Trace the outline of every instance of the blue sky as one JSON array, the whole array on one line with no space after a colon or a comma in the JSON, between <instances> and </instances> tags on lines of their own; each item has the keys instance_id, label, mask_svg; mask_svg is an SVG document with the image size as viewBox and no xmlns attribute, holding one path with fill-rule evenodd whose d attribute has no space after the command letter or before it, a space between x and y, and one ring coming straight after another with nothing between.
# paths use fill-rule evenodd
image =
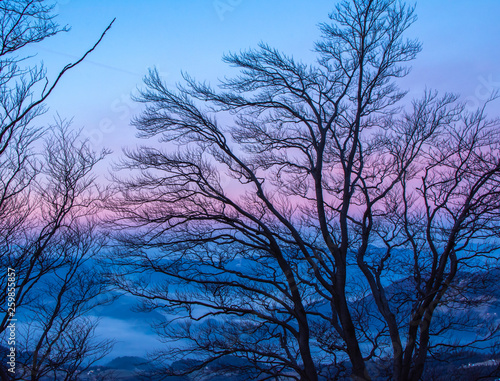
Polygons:
<instances>
[{"instance_id":1,"label":"blue sky","mask_svg":"<svg viewBox=\"0 0 500 381\"><path fill-rule=\"evenodd\" d=\"M140 111L139 106L130 101L130 97L142 83L142 79L150 67L157 66L167 83L173 84L180 80L180 72L184 71L199 79L216 83L217 79L233 72L220 60L223 54L253 47L262 40L299 59L311 60L313 43L320 36L316 24L327 21L336 0L317 0L313 2L284 0L151 0L142 2L127 0L61 0L56 4L60 23L71 26L71 31L54 37L37 46L38 59L42 59L52 75L67 63L73 60L91 46L110 21L116 17L116 22L98 49L80 66L68 73L49 101L50 116L57 112L64 118L74 118L74 126L82 129L98 148L106 146L112 148L115 156L119 155L121 146L138 144L134 137L135 131L129 124L129 119ZM410 91L409 97L418 97L425 88L461 93L471 106L479 104L495 89L500 88L500 52L498 39L500 28L497 17L500 12L500 1L496 0L422 0L417 3L418 22L409 30L409 37L417 37L423 44L423 51L414 63L411 75L401 84Z\"/></svg>"},{"instance_id":2,"label":"blue sky","mask_svg":"<svg viewBox=\"0 0 500 381\"><path fill-rule=\"evenodd\" d=\"M116 17L116 22L96 51L82 64L67 74L49 100L50 111L41 121L51 118L56 112L66 118L74 118L74 127L82 129L97 149L108 147L113 150L112 160L119 158L122 146L134 146L140 142L135 137L134 128L129 125L130 118L140 112L140 107L130 100L130 95L136 92L149 68L156 66L167 83L174 84L181 79L182 70L198 79L213 82L232 72L220 59L223 54L253 47L261 40L297 58L311 61L313 42L319 38L317 23L328 21L328 15L336 1L328 0L303 1L293 0L151 0L141 2L128 0L61 0L57 5L60 23L71 26L71 31L52 38L34 47L38 60L43 59L51 78L67 63L73 61L92 45L112 19ZM409 30L409 36L418 38L423 44L423 51L412 65L414 70L401 86L410 90L410 97L419 97L425 88L457 92L472 106L479 105L496 89L500 89L500 24L497 19L500 12L500 0L422 0L417 3L418 22ZM124 329L134 333L127 344L123 344L114 354L128 354L133 340L150 343L149 332L136 330L131 321L123 320ZM500 115L498 100L489 113Z\"/></svg>"}]
</instances>

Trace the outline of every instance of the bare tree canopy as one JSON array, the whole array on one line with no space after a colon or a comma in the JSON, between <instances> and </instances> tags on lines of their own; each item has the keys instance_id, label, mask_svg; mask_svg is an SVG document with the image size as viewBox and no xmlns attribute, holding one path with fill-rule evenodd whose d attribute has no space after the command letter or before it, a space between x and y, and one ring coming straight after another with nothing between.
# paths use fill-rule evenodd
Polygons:
<instances>
[{"instance_id":1,"label":"bare tree canopy","mask_svg":"<svg viewBox=\"0 0 500 381\"><path fill-rule=\"evenodd\" d=\"M482 347L493 344L499 325L487 316L475 316L470 307L493 304L495 298L475 297L481 288L492 287L491 266L496 268L499 242L500 141L498 120L487 120L484 109L469 113L455 95L427 91L420 99L405 103L395 82L409 73L408 63L422 50L419 43L404 36L415 19L414 8L393 0L342 0L331 15L331 24L321 24L322 39L316 44L317 62L308 66L262 43L257 49L224 56L224 61L240 70L239 75L222 81L217 89L185 75L185 83L174 89L167 87L155 70L151 71L137 100L145 104L145 111L133 121L142 138L159 137L166 147L144 146L128 151L120 167L128 172L117 180L119 195L112 203L120 247L116 250L114 280L121 288L143 299L143 309L160 309L166 312L165 320L156 324L157 332L170 342L155 358L168 361L185 360L180 374L193 373L232 356L240 358L227 364L229 371L244 370L249 378L302 380L335 379L349 373L354 380L370 380L386 374L394 380L421 380L428 357L449 346ZM474 332L473 336L450 337L455 332ZM167 364L162 373L175 373Z\"/></svg>"},{"instance_id":2,"label":"bare tree canopy","mask_svg":"<svg viewBox=\"0 0 500 381\"><path fill-rule=\"evenodd\" d=\"M78 133L71 132L69 122L60 121L45 138L44 159L39 161L31 157L26 162L33 165L24 169L34 171L31 180L15 194L11 194L5 201L0 227L3 231L0 262L5 269L14 269L14 290L7 281L8 272L0 276L3 282L0 294L5 302L0 308L0 331L3 339L9 331L13 316L23 324L16 324L15 346L16 358L15 372L5 369L5 362L2 363L2 380L40 380L47 376L57 380L68 380L73 379L96 361L109 353L113 342L106 340L96 340L94 332L98 322L87 315L92 309L109 301L108 286L95 263L96 258L104 248L106 241L104 234L99 227L98 213L101 192L92 173L94 167L107 153L93 153L87 142L81 142ZM15 300L13 304L7 303L7 295Z\"/></svg>"},{"instance_id":3,"label":"bare tree canopy","mask_svg":"<svg viewBox=\"0 0 500 381\"><path fill-rule=\"evenodd\" d=\"M106 289L106 284L96 269L88 274L88 263L103 247L105 240L97 219L101 189L97 186L93 169L104 157L108 151L97 152L75 132L71 131L69 122L57 120L54 126L40 127L35 126L36 117L45 112L44 102L67 72L81 62L95 49L111 26L107 27L94 45L77 60L64 66L52 80L47 77L44 65L33 66L25 48L69 29L56 24L53 4L43 0L0 0L0 262L2 266L0 293L0 333L3 346L8 344L14 365L8 366L4 357L0 366L1 380L38 380L48 375L57 379L73 379L88 366L109 352L112 342L95 340L94 330L97 322L84 314L107 300L98 295ZM15 336L9 336L7 328L15 324ZM12 317L25 317L23 324Z\"/></svg>"}]
</instances>

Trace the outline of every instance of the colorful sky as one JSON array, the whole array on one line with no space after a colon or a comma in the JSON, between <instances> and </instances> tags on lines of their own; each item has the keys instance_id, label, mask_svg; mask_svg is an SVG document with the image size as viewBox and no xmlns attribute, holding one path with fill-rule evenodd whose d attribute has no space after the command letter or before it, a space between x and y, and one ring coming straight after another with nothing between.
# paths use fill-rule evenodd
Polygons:
<instances>
[{"instance_id":1,"label":"colorful sky","mask_svg":"<svg viewBox=\"0 0 500 381\"><path fill-rule=\"evenodd\" d=\"M82 129L98 148L107 146L113 149L115 157L119 156L122 146L138 144L128 120L141 109L130 100L130 95L136 92L149 68L156 66L168 84L173 84L180 80L180 74L183 70L198 79L216 83L217 79L234 72L220 61L223 54L253 47L262 40L299 59L312 60L313 42L319 38L317 23L328 21L328 15L337 1L317 0L309 2L296 0L154 0L143 1L123 0L62 0L57 3L60 24L69 24L71 31L52 38L36 46L38 58L43 60L52 75L67 63L72 61L92 45L112 19L116 17L116 22L96 51L78 67L68 73L49 101L50 110L49 117L57 112L64 118L74 118L74 126ZM423 44L423 51L413 64L412 74L403 82L403 87L411 90L409 96L419 96L424 88L428 88L461 93L471 106L481 103L496 89L500 88L500 24L498 20L500 0L422 0L417 3L418 22L410 29L409 36L418 38Z\"/></svg>"},{"instance_id":2,"label":"colorful sky","mask_svg":"<svg viewBox=\"0 0 500 381\"><path fill-rule=\"evenodd\" d=\"M328 21L328 14L333 8L335 0L153 0L143 1L121 0L61 0L57 5L60 23L71 26L71 31L52 38L34 47L38 59L43 59L51 78L67 63L73 61L92 45L112 19L116 18L115 24L96 51L82 64L67 74L49 100L50 112L43 118L51 118L56 113L65 118L74 118L74 126L82 129L97 149L108 147L114 150L112 160L120 157L121 147L138 145L133 126L129 125L130 118L141 110L129 98L136 92L149 68L156 66L167 83L173 84L181 79L180 74L182 70L199 79L213 82L232 72L220 61L223 54L253 47L260 41L266 42L299 59L311 61L313 42L319 38L317 23ZM417 38L423 43L423 51L413 65L412 73L401 86L410 90L410 97L420 95L425 88L461 93L470 106L477 106L500 87L499 0L422 0L417 3L418 20L408 35ZM140 353L153 340L147 333L136 331L131 322L124 321L124 330L133 330L135 335L116 348L115 355L131 354L134 340L144 343L135 347ZM498 100L489 113L500 115Z\"/></svg>"}]
</instances>

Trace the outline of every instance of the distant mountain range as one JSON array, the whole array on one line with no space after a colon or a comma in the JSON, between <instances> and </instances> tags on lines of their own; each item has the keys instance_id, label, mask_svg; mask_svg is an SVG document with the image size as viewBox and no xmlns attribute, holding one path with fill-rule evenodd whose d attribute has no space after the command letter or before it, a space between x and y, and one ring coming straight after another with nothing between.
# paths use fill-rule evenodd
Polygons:
<instances>
[{"instance_id":1,"label":"distant mountain range","mask_svg":"<svg viewBox=\"0 0 500 381\"><path fill-rule=\"evenodd\" d=\"M176 377L166 377L155 376L156 368L144 356L143 350L138 350L135 356L118 356L107 362L91 368L78 380L87 381L107 380L126 381L144 380L191 381L230 381L257 380L256 375L240 373L234 370L229 374L223 374L223 370L229 366L233 368L245 361L237 357L228 356L219 360L188 376ZM500 269L496 268L486 272L482 271L463 273L456 279L455 284L450 290L450 302L439 308L438 314L450 318L471 315L479 322L500 322L500 288L497 283L500 278ZM456 374L455 380L466 380L498 374L500 357L498 353L482 351L480 345L474 349L470 348L443 351L429 360L426 366L427 378L439 381L452 380L451 375ZM138 300L130 296L122 296L111 305L100 307L97 316L114 321L119 320L129 324L140 324L144 327L143 336L153 338L153 332L147 326L151 319L159 318L163 315L157 312L139 313L131 310ZM402 304L400 311L407 311L411 302L415 297L415 281L408 276L395 281L386 287L386 293L392 304ZM470 330L450 331L445 340L466 340L473 339L479 330L479 323ZM171 369L175 371L182 370L196 362L193 358L171 363ZM370 306L374 313L376 308L372 296L368 295L358 301ZM312 308L326 311L330 307L323 303L318 303ZM368 365L379 368L384 368L383 361L376 361ZM0 356L6 353L6 347L0 347ZM381 373L380 379L387 379L388 375ZM20 353L18 359L26 358L26 354ZM115 353L119 353L122 348L118 347ZM492 380L494 376L483 380ZM344 367L349 368L347 361ZM489 303L482 304L482 300ZM117 337L119 341L124 337Z\"/></svg>"}]
</instances>

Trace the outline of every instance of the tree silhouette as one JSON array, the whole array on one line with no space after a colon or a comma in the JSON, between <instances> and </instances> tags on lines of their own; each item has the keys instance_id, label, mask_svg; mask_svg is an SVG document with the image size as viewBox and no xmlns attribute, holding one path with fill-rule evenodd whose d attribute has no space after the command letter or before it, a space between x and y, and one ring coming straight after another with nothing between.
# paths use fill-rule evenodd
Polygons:
<instances>
[{"instance_id":1,"label":"tree silhouette","mask_svg":"<svg viewBox=\"0 0 500 381\"><path fill-rule=\"evenodd\" d=\"M38 332L31 329L28 340L41 333L39 346L32 342L22 342L21 324L16 325L17 374L8 373L5 360L0 365L1 380L18 379L38 379L36 358L30 375L25 375L28 365L22 362L20 350L25 347L44 357L44 367L61 352L60 348L74 339L73 346L67 347L75 354L106 352L110 344L92 342L93 322L82 320L82 312L97 302L96 295L78 295L77 288L80 293L97 291L102 285L96 284L98 278L82 277L83 251L87 257L99 246L95 215L98 211L99 189L92 174L93 168L107 154L93 152L88 142L82 142L78 135L70 131L68 122L61 121L45 128L35 126L36 117L45 112L44 102L67 72L84 60L97 46L111 26L106 29L95 44L77 60L63 67L52 81L48 78L43 65L33 66L25 48L69 29L56 24L53 12L54 5L42 0L8 0L0 2L0 245L0 262L2 266L0 293L2 304L0 308L0 333L4 339L12 310L8 311L8 296L14 299L16 317L23 316L31 319L31 328L38 327ZM59 355L59 366L67 370L75 364L70 355L64 363ZM8 267L15 271L15 293L10 287ZM70 303L57 304L69 295L74 295ZM75 327L78 319L84 323L79 332ZM90 239L96 246L82 248ZM42 293L43 287L51 282L51 286ZM52 298L56 299L55 305L48 302ZM45 149L39 149L45 140ZM50 348L42 355L42 350Z\"/></svg>"},{"instance_id":2,"label":"tree silhouette","mask_svg":"<svg viewBox=\"0 0 500 381\"><path fill-rule=\"evenodd\" d=\"M26 324L25 328L18 328L18 351L25 354L18 362L19 368L15 379L39 380L51 374L55 379L67 380L74 379L96 361L108 354L113 344L110 340L97 341L94 332L98 321L85 315L96 307L112 300L106 294L108 286L95 263L98 256L105 246L106 240L95 216L98 210L99 190L91 173L92 169L103 157L92 152L86 142L78 143L79 135L70 131L70 123L61 122L53 128L54 134L46 139L42 177L37 184L38 205L36 210L45 222L36 224L37 220L29 219L35 226L30 230L24 227L25 240L17 242L17 249L11 249L8 254L9 263L15 268L18 281L16 306Z\"/></svg>"},{"instance_id":3,"label":"tree silhouette","mask_svg":"<svg viewBox=\"0 0 500 381\"><path fill-rule=\"evenodd\" d=\"M408 74L406 63L414 59L421 48L417 41L405 39L406 30L415 20L414 9L393 0L342 1L330 16L332 24L321 24L322 40L316 44L317 64L303 64L262 43L258 49L225 56L224 61L240 70L240 75L222 81L218 90L185 75L185 84L170 90L152 69L137 100L145 104L145 111L133 121L142 138L159 137L165 148L146 146L127 151L119 168L133 174L116 179L119 194L112 204L120 247L112 261L118 265L110 276L124 290L143 299L143 309L163 309L168 316L155 327L170 344L155 357L169 361L194 357L181 368L165 367L164 372L182 374L198 372L230 356L240 357L225 368L252 369L263 377L302 380L335 379L343 369L356 380L369 380L386 370L394 380L420 380L429 352L448 345L466 345L448 340L444 333L460 327L477 328L475 342L492 340L498 328L492 320L442 312L447 308L459 312L466 306L492 304L492 299L472 294L491 280L485 271L497 257L499 226L499 177L500 171L498 121L487 121L483 110L468 113L455 95L428 92L410 104L401 102L405 94L396 87L396 80ZM382 360L389 358L389 369L381 369Z\"/></svg>"},{"instance_id":4,"label":"tree silhouette","mask_svg":"<svg viewBox=\"0 0 500 381\"><path fill-rule=\"evenodd\" d=\"M5 379L37 380L49 373L67 373L67 379L72 379L87 366L109 352L112 342L94 340L93 332L97 323L84 315L93 308L108 301L107 296L100 295L107 290L107 285L95 264L91 263L103 248L106 242L96 217L100 192L91 171L107 152L96 154L90 148L88 142L79 142L79 134L70 131L70 124L61 120L45 138L45 150L42 163L34 161L34 177L25 189L7 200L7 205L13 201L12 213L2 220L4 231L9 229L12 233L4 235L1 262L3 267L15 269L15 312L17 320L26 322L16 326L17 368L15 374L4 374ZM1 308L0 332L5 333L12 317L4 304ZM3 285L1 291L3 300L7 300L7 272L2 275ZM10 216L17 224L11 228L8 224Z\"/></svg>"}]
</instances>

